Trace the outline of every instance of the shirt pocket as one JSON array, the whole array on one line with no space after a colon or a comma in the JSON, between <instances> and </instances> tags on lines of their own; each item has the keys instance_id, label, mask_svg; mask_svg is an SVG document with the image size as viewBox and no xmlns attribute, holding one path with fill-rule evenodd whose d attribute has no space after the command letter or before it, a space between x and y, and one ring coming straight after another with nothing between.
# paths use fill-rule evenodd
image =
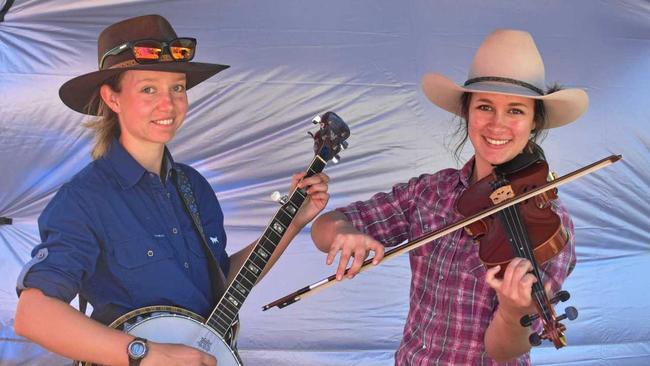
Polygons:
<instances>
[{"instance_id":1,"label":"shirt pocket","mask_svg":"<svg viewBox=\"0 0 650 366\"><path fill-rule=\"evenodd\" d=\"M479 278L480 280L484 280L485 274L487 269L484 263L480 259L478 251L479 251L479 244L472 241L467 244L465 251L462 251L462 260L459 262L460 264L459 272L463 274L470 275Z\"/></svg>"},{"instance_id":2,"label":"shirt pocket","mask_svg":"<svg viewBox=\"0 0 650 366\"><path fill-rule=\"evenodd\" d=\"M165 238L146 237L134 238L118 242L113 246L114 250L114 256L118 265L123 268L129 270L135 270L144 269L157 263L173 259L173 254L169 244Z\"/></svg>"},{"instance_id":3,"label":"shirt pocket","mask_svg":"<svg viewBox=\"0 0 650 366\"><path fill-rule=\"evenodd\" d=\"M161 303L167 298L176 292L183 292L184 290L175 285L183 275L174 257L172 249L166 238L146 237L139 237L113 243L113 262L108 264L113 275L114 286L121 288L129 295L131 305L136 308Z\"/></svg>"}]
</instances>

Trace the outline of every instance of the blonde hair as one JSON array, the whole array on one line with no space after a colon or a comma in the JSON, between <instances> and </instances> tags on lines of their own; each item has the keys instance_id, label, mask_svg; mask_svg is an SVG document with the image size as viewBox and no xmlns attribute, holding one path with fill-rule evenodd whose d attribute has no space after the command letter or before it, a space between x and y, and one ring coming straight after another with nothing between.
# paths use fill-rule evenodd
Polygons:
<instances>
[{"instance_id":1,"label":"blonde hair","mask_svg":"<svg viewBox=\"0 0 650 366\"><path fill-rule=\"evenodd\" d=\"M94 135L93 140L93 146L91 154L94 161L102 157L107 153L114 138L120 137L120 127L117 114L104 102L100 95L98 87L86 108L89 112L93 106L97 106L97 118L84 123L83 126L93 131ZM121 79L123 72L106 80L102 85L107 85L117 92L121 92Z\"/></svg>"}]
</instances>

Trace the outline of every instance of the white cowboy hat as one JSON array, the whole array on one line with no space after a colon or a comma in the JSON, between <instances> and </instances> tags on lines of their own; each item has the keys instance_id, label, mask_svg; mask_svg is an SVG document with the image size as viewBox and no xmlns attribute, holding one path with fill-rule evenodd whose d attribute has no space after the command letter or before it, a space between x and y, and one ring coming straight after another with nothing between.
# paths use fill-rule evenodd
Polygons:
<instances>
[{"instance_id":1,"label":"white cowboy hat","mask_svg":"<svg viewBox=\"0 0 650 366\"><path fill-rule=\"evenodd\" d=\"M586 111L588 104L588 97L585 91L578 89L564 89L545 95L545 72L543 62L532 37L528 32L508 29L500 29L487 36L476 52L464 86L459 86L449 79L437 73L425 74L421 82L424 93L430 101L443 109L460 116L461 112L461 95L466 92L484 92L527 97L542 100L546 110L547 128L559 127L575 120Z\"/></svg>"}]
</instances>

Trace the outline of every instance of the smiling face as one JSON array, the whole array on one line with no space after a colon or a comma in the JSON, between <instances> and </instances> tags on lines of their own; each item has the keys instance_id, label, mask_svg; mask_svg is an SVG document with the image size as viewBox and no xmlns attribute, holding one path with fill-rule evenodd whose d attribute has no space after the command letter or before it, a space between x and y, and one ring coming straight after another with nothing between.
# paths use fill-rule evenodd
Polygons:
<instances>
[{"instance_id":1,"label":"smiling face","mask_svg":"<svg viewBox=\"0 0 650 366\"><path fill-rule=\"evenodd\" d=\"M188 107L188 102L185 88L186 82L185 74L158 71L130 70L124 73L121 79L121 91L115 92L106 85L102 85L102 97L110 108L118 115L121 130L120 141L128 151L154 148L161 151L166 143L172 139L176 131L183 123Z\"/></svg>"},{"instance_id":2,"label":"smiling face","mask_svg":"<svg viewBox=\"0 0 650 366\"><path fill-rule=\"evenodd\" d=\"M468 113L468 136L475 150L475 160L474 179L478 180L489 174L492 170L492 166L507 162L523 151L530 137L531 132L535 127L533 120L535 113L535 104L533 99L523 97L486 93L473 93L470 99Z\"/></svg>"}]
</instances>

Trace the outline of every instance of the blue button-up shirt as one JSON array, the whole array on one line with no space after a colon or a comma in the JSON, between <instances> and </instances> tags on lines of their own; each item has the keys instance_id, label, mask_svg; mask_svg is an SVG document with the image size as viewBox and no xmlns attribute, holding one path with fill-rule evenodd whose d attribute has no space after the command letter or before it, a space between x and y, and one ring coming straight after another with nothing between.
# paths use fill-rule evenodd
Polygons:
<instances>
[{"instance_id":1,"label":"blue button-up shirt","mask_svg":"<svg viewBox=\"0 0 650 366\"><path fill-rule=\"evenodd\" d=\"M147 172L122 146L118 141L114 140L109 151L103 158L93 161L60 189L38 219L42 243L36 246L32 253L34 259L27 264L18 281L18 289L37 288L49 296L69 302L80 292L94 307L92 317L104 323L108 323L127 312L141 307L155 305L170 305L182 307L205 317L210 313L216 302L211 288L207 260L202 244L176 186L175 173L180 168L187 175L198 203L203 229L208 243L224 274L228 274L229 260L225 251L226 239L221 208L209 183L194 169L186 165L175 163L166 149L163 164L167 178L164 182L160 176Z\"/></svg>"}]
</instances>

